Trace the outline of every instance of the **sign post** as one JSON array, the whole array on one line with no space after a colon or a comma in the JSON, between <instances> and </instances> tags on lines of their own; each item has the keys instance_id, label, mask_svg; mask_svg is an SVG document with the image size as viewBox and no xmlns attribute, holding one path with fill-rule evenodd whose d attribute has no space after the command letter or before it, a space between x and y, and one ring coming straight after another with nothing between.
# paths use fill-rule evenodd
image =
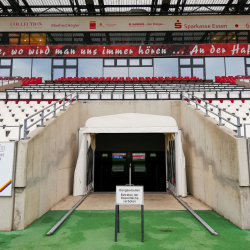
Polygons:
<instances>
[{"instance_id":1,"label":"sign post","mask_svg":"<svg viewBox=\"0 0 250 250\"><path fill-rule=\"evenodd\" d=\"M116 194L115 215L115 242L117 242L117 233L120 233L119 210L119 205L141 205L141 242L144 242L144 197L143 186L116 186Z\"/></svg>"}]
</instances>

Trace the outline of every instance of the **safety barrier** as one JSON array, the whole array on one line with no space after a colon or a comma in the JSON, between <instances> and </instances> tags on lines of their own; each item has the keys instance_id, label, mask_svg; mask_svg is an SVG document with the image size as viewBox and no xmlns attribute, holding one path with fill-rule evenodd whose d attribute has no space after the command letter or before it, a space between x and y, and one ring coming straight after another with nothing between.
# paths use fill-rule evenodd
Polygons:
<instances>
[{"instance_id":1,"label":"safety barrier","mask_svg":"<svg viewBox=\"0 0 250 250\"><path fill-rule=\"evenodd\" d=\"M65 111L65 106L68 102L70 106L71 104L72 106L72 102L74 99L78 100L78 94L76 93L71 93L64 98L50 105L28 117L25 119L24 120L24 140L28 139L27 138L27 130L36 124L41 121L40 127L44 127L44 119L53 113L53 118L57 117L56 116L56 110L61 109L59 108L63 107L62 111ZM29 119L39 114L40 114L41 118L35 121L28 126L27 124ZM53 110L45 114L45 110L49 110L48 109L53 106ZM57 107L56 105L59 103L63 103ZM68 98L69 97L71 98Z\"/></svg>"},{"instance_id":2,"label":"safety barrier","mask_svg":"<svg viewBox=\"0 0 250 250\"><path fill-rule=\"evenodd\" d=\"M209 117L209 112L218 117L219 119L218 127L219 126L223 126L222 120L236 127L237 129L237 133L236 137L241 137L241 130L240 117L234 115L225 110L214 105L202 99L200 99L193 95L188 93L183 93L182 97L184 101L186 99L188 100L188 104L191 105L190 101L191 103L192 101L195 105L195 110L199 110L198 106L205 110L205 117ZM237 124L235 124L223 117L222 116L222 112L224 112L237 119ZM214 112L209 109L209 106L211 106L216 109L218 109L218 114ZM200 104L201 102L203 102L205 103L205 107ZM184 95L186 94L187 96ZM200 103L199 102L200 100Z\"/></svg>"}]
</instances>

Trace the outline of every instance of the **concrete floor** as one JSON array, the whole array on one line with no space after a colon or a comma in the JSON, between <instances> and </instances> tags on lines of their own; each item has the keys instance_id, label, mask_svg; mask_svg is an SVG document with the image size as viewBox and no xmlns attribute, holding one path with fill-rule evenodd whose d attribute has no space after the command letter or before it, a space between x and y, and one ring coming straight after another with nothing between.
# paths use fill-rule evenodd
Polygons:
<instances>
[{"instance_id":1,"label":"concrete floor","mask_svg":"<svg viewBox=\"0 0 250 250\"><path fill-rule=\"evenodd\" d=\"M172 195L165 193L160 194L148 193L144 193L144 209L147 210L186 210ZM114 210L115 206L115 194L109 194L91 193L76 210ZM71 209L76 202L81 199L81 196L73 197L74 196L69 196L64 199L54 206L51 210L67 210ZM193 197L194 196L189 195L188 197L182 199L186 204L194 210L212 210L212 209L200 201ZM140 210L140 206L132 205L125 206L120 206L120 210Z\"/></svg>"}]
</instances>

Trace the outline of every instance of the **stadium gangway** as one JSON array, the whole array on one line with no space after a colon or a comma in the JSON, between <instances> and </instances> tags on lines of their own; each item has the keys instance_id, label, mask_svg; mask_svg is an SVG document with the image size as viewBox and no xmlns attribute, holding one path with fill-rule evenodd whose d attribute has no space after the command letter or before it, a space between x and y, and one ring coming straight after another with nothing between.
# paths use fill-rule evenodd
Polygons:
<instances>
[{"instance_id":1,"label":"stadium gangway","mask_svg":"<svg viewBox=\"0 0 250 250\"><path fill-rule=\"evenodd\" d=\"M187 100L189 105L191 105L190 101L191 103L192 101L195 105L195 110L200 110L199 107L205 110L205 117L210 117L209 114L210 113L211 113L219 118L219 121L218 126L224 126L224 123L223 125L222 120L236 127L237 131L237 133L236 137L241 138L241 130L240 117L234 115L229 112L210 103L205 100L199 98L189 93L183 93L183 100ZM222 116L222 112L224 112L237 119L237 124L235 124L228 120ZM218 110L218 114L214 112L207 107L212 106L213 108ZM205 104L205 107L200 104L202 102L206 103Z\"/></svg>"},{"instance_id":2,"label":"stadium gangway","mask_svg":"<svg viewBox=\"0 0 250 250\"><path fill-rule=\"evenodd\" d=\"M2 86L18 82L20 79L21 81L21 77L19 76L15 77L0 77L0 86Z\"/></svg>"}]
</instances>

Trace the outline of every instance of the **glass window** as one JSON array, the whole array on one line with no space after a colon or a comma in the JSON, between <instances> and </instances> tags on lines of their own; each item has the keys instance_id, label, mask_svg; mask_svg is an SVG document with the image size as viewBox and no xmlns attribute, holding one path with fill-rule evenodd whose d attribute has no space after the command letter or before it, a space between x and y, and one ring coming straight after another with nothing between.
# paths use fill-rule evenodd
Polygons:
<instances>
[{"instance_id":1,"label":"glass window","mask_svg":"<svg viewBox=\"0 0 250 250\"><path fill-rule=\"evenodd\" d=\"M181 58L180 61L180 65L190 65L190 58L184 59Z\"/></svg>"},{"instance_id":2,"label":"glass window","mask_svg":"<svg viewBox=\"0 0 250 250\"><path fill-rule=\"evenodd\" d=\"M38 44L36 45L42 44L46 44L46 33L31 33L30 36L30 44Z\"/></svg>"},{"instance_id":3,"label":"glass window","mask_svg":"<svg viewBox=\"0 0 250 250\"><path fill-rule=\"evenodd\" d=\"M0 77L10 77L10 69L8 68L0 68Z\"/></svg>"},{"instance_id":4,"label":"glass window","mask_svg":"<svg viewBox=\"0 0 250 250\"><path fill-rule=\"evenodd\" d=\"M225 72L224 57L206 57L205 59L206 75L206 79L215 79L215 76L225 76Z\"/></svg>"},{"instance_id":5,"label":"glass window","mask_svg":"<svg viewBox=\"0 0 250 250\"><path fill-rule=\"evenodd\" d=\"M51 63L52 65L51 59L33 59L32 68L32 77L42 77L44 81L45 80L51 80Z\"/></svg>"},{"instance_id":6,"label":"glass window","mask_svg":"<svg viewBox=\"0 0 250 250\"><path fill-rule=\"evenodd\" d=\"M103 75L103 59L78 59L78 76L81 77L102 77Z\"/></svg>"},{"instance_id":7,"label":"glass window","mask_svg":"<svg viewBox=\"0 0 250 250\"><path fill-rule=\"evenodd\" d=\"M32 59L13 59L12 72L12 76L31 77L31 65Z\"/></svg>"},{"instance_id":8,"label":"glass window","mask_svg":"<svg viewBox=\"0 0 250 250\"><path fill-rule=\"evenodd\" d=\"M124 172L124 164L113 164L112 167L112 172Z\"/></svg>"},{"instance_id":9,"label":"glass window","mask_svg":"<svg viewBox=\"0 0 250 250\"><path fill-rule=\"evenodd\" d=\"M9 38L9 44L13 44L11 45L15 44L19 44L19 38Z\"/></svg>"},{"instance_id":10,"label":"glass window","mask_svg":"<svg viewBox=\"0 0 250 250\"><path fill-rule=\"evenodd\" d=\"M129 77L153 77L153 67L129 67Z\"/></svg>"},{"instance_id":11,"label":"glass window","mask_svg":"<svg viewBox=\"0 0 250 250\"><path fill-rule=\"evenodd\" d=\"M2 59L1 62L1 66L10 66L11 64L11 59Z\"/></svg>"},{"instance_id":12,"label":"glass window","mask_svg":"<svg viewBox=\"0 0 250 250\"><path fill-rule=\"evenodd\" d=\"M245 68L244 57L227 57L225 58L226 66L226 76L230 76L245 75Z\"/></svg>"},{"instance_id":13,"label":"glass window","mask_svg":"<svg viewBox=\"0 0 250 250\"><path fill-rule=\"evenodd\" d=\"M77 62L76 59L66 59L66 65L70 66L71 65L75 66L76 64L77 66Z\"/></svg>"},{"instance_id":14,"label":"glass window","mask_svg":"<svg viewBox=\"0 0 250 250\"><path fill-rule=\"evenodd\" d=\"M250 58L246 58L246 64L250 64Z\"/></svg>"},{"instance_id":15,"label":"glass window","mask_svg":"<svg viewBox=\"0 0 250 250\"><path fill-rule=\"evenodd\" d=\"M247 67L247 75L250 76L250 67ZM1 69L0 68L0 70L1 70Z\"/></svg>"},{"instance_id":16,"label":"glass window","mask_svg":"<svg viewBox=\"0 0 250 250\"><path fill-rule=\"evenodd\" d=\"M139 66L139 63L140 65L139 59L129 59L129 65L132 66Z\"/></svg>"},{"instance_id":17,"label":"glass window","mask_svg":"<svg viewBox=\"0 0 250 250\"><path fill-rule=\"evenodd\" d=\"M191 68L181 68L181 70L180 75L183 77L187 77L185 76L190 77L191 77Z\"/></svg>"},{"instance_id":18,"label":"glass window","mask_svg":"<svg viewBox=\"0 0 250 250\"><path fill-rule=\"evenodd\" d=\"M204 78L204 70L201 66L200 68L193 68L193 76L195 76L202 79Z\"/></svg>"},{"instance_id":19,"label":"glass window","mask_svg":"<svg viewBox=\"0 0 250 250\"><path fill-rule=\"evenodd\" d=\"M64 64L63 59L53 59L53 64L54 66L58 66L59 65L60 66Z\"/></svg>"},{"instance_id":20,"label":"glass window","mask_svg":"<svg viewBox=\"0 0 250 250\"><path fill-rule=\"evenodd\" d=\"M146 172L146 168L145 164L135 164L134 167L134 172Z\"/></svg>"},{"instance_id":21,"label":"glass window","mask_svg":"<svg viewBox=\"0 0 250 250\"><path fill-rule=\"evenodd\" d=\"M203 65L204 63L204 59L202 58L193 58L193 64L196 65Z\"/></svg>"},{"instance_id":22,"label":"glass window","mask_svg":"<svg viewBox=\"0 0 250 250\"><path fill-rule=\"evenodd\" d=\"M114 66L114 62L115 64L114 59L104 59L104 65L107 66Z\"/></svg>"},{"instance_id":23,"label":"glass window","mask_svg":"<svg viewBox=\"0 0 250 250\"><path fill-rule=\"evenodd\" d=\"M29 39L29 34L27 33L21 33L21 38L20 43L23 44L29 44L30 40Z\"/></svg>"},{"instance_id":24,"label":"glass window","mask_svg":"<svg viewBox=\"0 0 250 250\"><path fill-rule=\"evenodd\" d=\"M145 161L145 153L133 153L132 155L133 161Z\"/></svg>"},{"instance_id":25,"label":"glass window","mask_svg":"<svg viewBox=\"0 0 250 250\"><path fill-rule=\"evenodd\" d=\"M104 67L104 75L102 76L107 77L128 77L128 67Z\"/></svg>"},{"instance_id":26,"label":"glass window","mask_svg":"<svg viewBox=\"0 0 250 250\"><path fill-rule=\"evenodd\" d=\"M127 66L127 59L117 59L117 66Z\"/></svg>"},{"instance_id":27,"label":"glass window","mask_svg":"<svg viewBox=\"0 0 250 250\"><path fill-rule=\"evenodd\" d=\"M175 76L177 77L179 75L178 70L178 58L155 58L154 61L154 76L157 77L171 77Z\"/></svg>"},{"instance_id":28,"label":"glass window","mask_svg":"<svg viewBox=\"0 0 250 250\"><path fill-rule=\"evenodd\" d=\"M53 71L53 80L63 77L64 77L64 69L62 68L54 68Z\"/></svg>"},{"instance_id":29,"label":"glass window","mask_svg":"<svg viewBox=\"0 0 250 250\"><path fill-rule=\"evenodd\" d=\"M142 59L142 65L145 66L152 66L152 59Z\"/></svg>"},{"instance_id":30,"label":"glass window","mask_svg":"<svg viewBox=\"0 0 250 250\"><path fill-rule=\"evenodd\" d=\"M65 77L76 77L76 68L66 68L66 72Z\"/></svg>"},{"instance_id":31,"label":"glass window","mask_svg":"<svg viewBox=\"0 0 250 250\"><path fill-rule=\"evenodd\" d=\"M113 153L112 156L112 161L126 161L126 153Z\"/></svg>"}]
</instances>

